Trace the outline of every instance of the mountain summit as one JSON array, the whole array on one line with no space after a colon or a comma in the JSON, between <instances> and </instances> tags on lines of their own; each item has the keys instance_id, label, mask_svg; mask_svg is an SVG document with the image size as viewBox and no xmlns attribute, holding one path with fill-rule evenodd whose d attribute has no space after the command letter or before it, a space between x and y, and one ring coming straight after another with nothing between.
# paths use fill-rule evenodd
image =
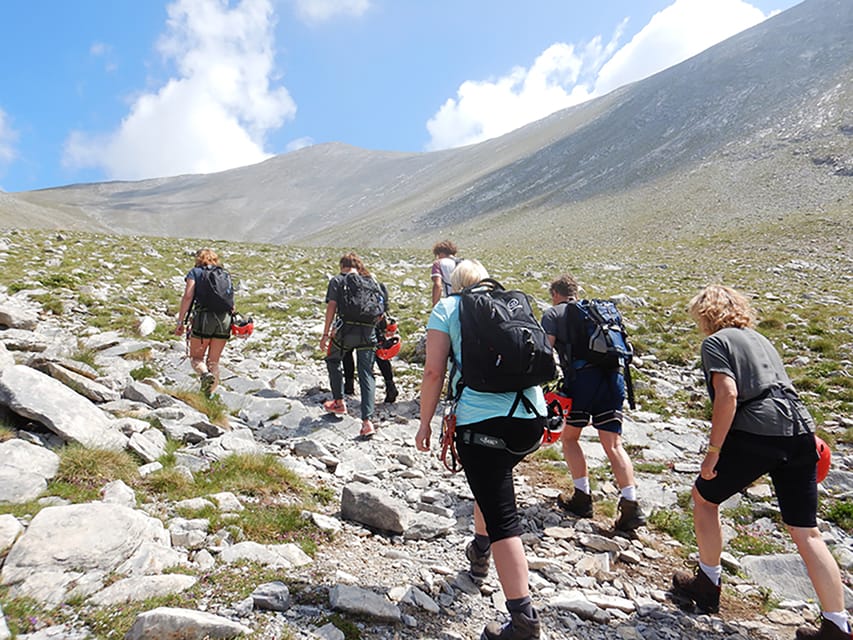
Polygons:
<instances>
[{"instance_id":1,"label":"mountain summit","mask_svg":"<svg viewBox=\"0 0 853 640\"><path fill-rule=\"evenodd\" d=\"M316 145L254 165L215 174L72 186L0 196L0 223L9 226L54 226L136 234L323 245L397 246L430 244L437 236L459 235L471 244L602 242L605 238L628 241L651 231L659 238L756 225L788 214L836 211L853 206L853 4L848 0L808 0L671 68L602 97L562 111L496 139L463 148L429 153L402 153L364 150L338 143Z\"/></svg>"}]
</instances>

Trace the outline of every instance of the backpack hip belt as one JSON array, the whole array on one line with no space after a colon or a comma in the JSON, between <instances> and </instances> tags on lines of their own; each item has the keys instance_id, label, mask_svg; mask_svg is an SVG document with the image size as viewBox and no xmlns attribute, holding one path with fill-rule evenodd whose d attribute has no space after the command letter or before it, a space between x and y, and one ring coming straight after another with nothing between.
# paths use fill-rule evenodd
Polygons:
<instances>
[{"instance_id":1,"label":"backpack hip belt","mask_svg":"<svg viewBox=\"0 0 853 640\"><path fill-rule=\"evenodd\" d=\"M474 445L501 450L505 450L511 454L515 455L524 456L536 451L541 445L541 440L537 440L533 446L523 451L517 451L509 448L504 440L500 438L486 434L475 432L460 426L459 431L459 438L461 442L467 445Z\"/></svg>"}]
</instances>

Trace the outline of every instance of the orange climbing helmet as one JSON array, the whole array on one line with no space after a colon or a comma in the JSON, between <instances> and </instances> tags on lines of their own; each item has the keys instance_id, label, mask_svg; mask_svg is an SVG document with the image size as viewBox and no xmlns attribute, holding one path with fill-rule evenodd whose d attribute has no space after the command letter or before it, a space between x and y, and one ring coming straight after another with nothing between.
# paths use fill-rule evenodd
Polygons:
<instances>
[{"instance_id":1,"label":"orange climbing helmet","mask_svg":"<svg viewBox=\"0 0 853 640\"><path fill-rule=\"evenodd\" d=\"M253 319L250 315L246 319L239 313L232 314L231 333L232 335L238 337L247 337L252 335L254 326Z\"/></svg>"},{"instance_id":2,"label":"orange climbing helmet","mask_svg":"<svg viewBox=\"0 0 853 640\"><path fill-rule=\"evenodd\" d=\"M543 433L542 445L548 445L556 443L561 437L565 423L572 406L572 399L557 391L547 391L544 395L547 407L547 416L546 427Z\"/></svg>"},{"instance_id":3,"label":"orange climbing helmet","mask_svg":"<svg viewBox=\"0 0 853 640\"><path fill-rule=\"evenodd\" d=\"M376 351L376 357L382 360L390 360L399 353L401 346L401 340L398 334L393 336L386 338L378 344Z\"/></svg>"},{"instance_id":4,"label":"orange climbing helmet","mask_svg":"<svg viewBox=\"0 0 853 640\"><path fill-rule=\"evenodd\" d=\"M829 472L831 463L831 451L826 442L816 435L815 436L815 442L818 455L816 478L818 483L822 482L827 476Z\"/></svg>"}]
</instances>

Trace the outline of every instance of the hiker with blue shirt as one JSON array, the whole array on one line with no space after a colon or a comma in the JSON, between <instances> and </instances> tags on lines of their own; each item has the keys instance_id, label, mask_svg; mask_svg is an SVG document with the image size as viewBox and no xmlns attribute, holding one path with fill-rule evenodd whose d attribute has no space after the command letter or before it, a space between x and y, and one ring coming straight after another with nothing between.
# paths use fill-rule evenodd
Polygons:
<instances>
[{"instance_id":1,"label":"hiker with blue shirt","mask_svg":"<svg viewBox=\"0 0 853 640\"><path fill-rule=\"evenodd\" d=\"M199 298L203 283L215 270L222 274L220 259L216 252L208 247L197 251L195 255L195 265L185 276L185 290L181 300L175 333L182 336L189 322L189 355L192 368L200 377L202 392L209 397L214 393L219 383L220 373L219 360L231 333L232 314L234 310L232 288L230 301L225 299L215 305L211 302L206 305ZM230 290L230 276L226 283ZM227 272L224 272L223 278L227 278Z\"/></svg>"},{"instance_id":2,"label":"hiker with blue shirt","mask_svg":"<svg viewBox=\"0 0 853 640\"><path fill-rule=\"evenodd\" d=\"M546 406L540 386L528 387L518 392L480 392L465 385L459 395L455 410L455 447L474 499L474 539L466 545L465 554L470 563L470 575L475 582L482 582L488 574L492 554L511 620L505 624L488 623L481 636L481 640L537 640L540 636L540 623L530 597L527 562L521 537L522 530L513 487L513 468L541 441L545 424ZM449 358L453 357L454 367L450 384L454 389L464 367L459 295L452 295L436 301L427 325L426 357L420 399L420 426L416 436L416 448L421 451L429 451L432 432L431 422L440 400ZM488 278L486 269L476 260L462 260L451 274L452 292L459 292ZM477 434L502 439L506 447L495 448L477 443Z\"/></svg>"},{"instance_id":3,"label":"hiker with blue shirt","mask_svg":"<svg viewBox=\"0 0 853 640\"><path fill-rule=\"evenodd\" d=\"M616 531L629 534L645 523L645 516L637 500L632 462L622 444L622 410L625 399L625 379L622 370L628 364L612 363L602 367L589 360L589 337L584 317L578 306L578 284L571 275L564 274L552 282L549 289L553 306L545 311L542 318L542 325L559 357L563 375L561 392L572 399L572 406L561 438L563 454L573 479L574 491L570 499L564 495L559 496L558 503L563 509L581 518L591 518L593 514L593 502L586 459L579 441L582 431L590 422L597 431L599 440L610 463L620 491L618 506L619 515L614 526Z\"/></svg>"}]
</instances>

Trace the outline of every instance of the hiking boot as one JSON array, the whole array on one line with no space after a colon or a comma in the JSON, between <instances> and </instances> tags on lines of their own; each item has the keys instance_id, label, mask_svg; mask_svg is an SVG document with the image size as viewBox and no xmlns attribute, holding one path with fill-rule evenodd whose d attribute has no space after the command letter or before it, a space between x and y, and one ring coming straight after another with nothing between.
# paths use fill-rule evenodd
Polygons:
<instances>
[{"instance_id":1,"label":"hiking boot","mask_svg":"<svg viewBox=\"0 0 853 640\"><path fill-rule=\"evenodd\" d=\"M679 604L688 607L695 603L696 608L703 613L718 613L721 590L720 585L714 585L708 576L699 568L695 575L681 571L674 573L672 581L672 594Z\"/></svg>"},{"instance_id":2,"label":"hiking boot","mask_svg":"<svg viewBox=\"0 0 853 640\"><path fill-rule=\"evenodd\" d=\"M478 549L474 540L472 540L466 545L465 554L470 563L469 575L474 583L478 585L482 584L488 575L490 564L491 551L490 550L483 553Z\"/></svg>"},{"instance_id":3,"label":"hiking boot","mask_svg":"<svg viewBox=\"0 0 853 640\"><path fill-rule=\"evenodd\" d=\"M590 494L585 493L579 490L575 490L570 500L566 498L565 494L558 495L558 503L560 507L580 518L591 518L593 514L592 498Z\"/></svg>"},{"instance_id":4,"label":"hiking boot","mask_svg":"<svg viewBox=\"0 0 853 640\"><path fill-rule=\"evenodd\" d=\"M201 387L201 391L207 398L211 398L211 390L215 382L215 377L211 372L207 372L202 374L200 378Z\"/></svg>"},{"instance_id":5,"label":"hiking boot","mask_svg":"<svg viewBox=\"0 0 853 640\"><path fill-rule=\"evenodd\" d=\"M842 631L836 624L826 619L822 619L820 628L807 627L798 628L795 636L796 640L851 640L853 637L850 633Z\"/></svg>"},{"instance_id":6,"label":"hiking boot","mask_svg":"<svg viewBox=\"0 0 853 640\"><path fill-rule=\"evenodd\" d=\"M538 640L540 637L540 622L538 616L534 610L533 617L528 617L521 611L511 613L511 620L501 625L496 622L492 622L487 625L481 635L480 640Z\"/></svg>"},{"instance_id":7,"label":"hiking boot","mask_svg":"<svg viewBox=\"0 0 853 640\"><path fill-rule=\"evenodd\" d=\"M393 404L396 400L398 396L398 390L394 382L390 381L391 382L386 383L386 393L385 397L384 402L388 404Z\"/></svg>"},{"instance_id":8,"label":"hiking boot","mask_svg":"<svg viewBox=\"0 0 853 640\"><path fill-rule=\"evenodd\" d=\"M354 388L354 382L350 381L349 381L345 384L344 389L344 394L352 396L355 393Z\"/></svg>"},{"instance_id":9,"label":"hiking boot","mask_svg":"<svg viewBox=\"0 0 853 640\"><path fill-rule=\"evenodd\" d=\"M618 503L618 508L619 516L614 525L615 530L622 532L629 533L640 527L646 525L646 518L638 502L625 499L621 497Z\"/></svg>"}]
</instances>

